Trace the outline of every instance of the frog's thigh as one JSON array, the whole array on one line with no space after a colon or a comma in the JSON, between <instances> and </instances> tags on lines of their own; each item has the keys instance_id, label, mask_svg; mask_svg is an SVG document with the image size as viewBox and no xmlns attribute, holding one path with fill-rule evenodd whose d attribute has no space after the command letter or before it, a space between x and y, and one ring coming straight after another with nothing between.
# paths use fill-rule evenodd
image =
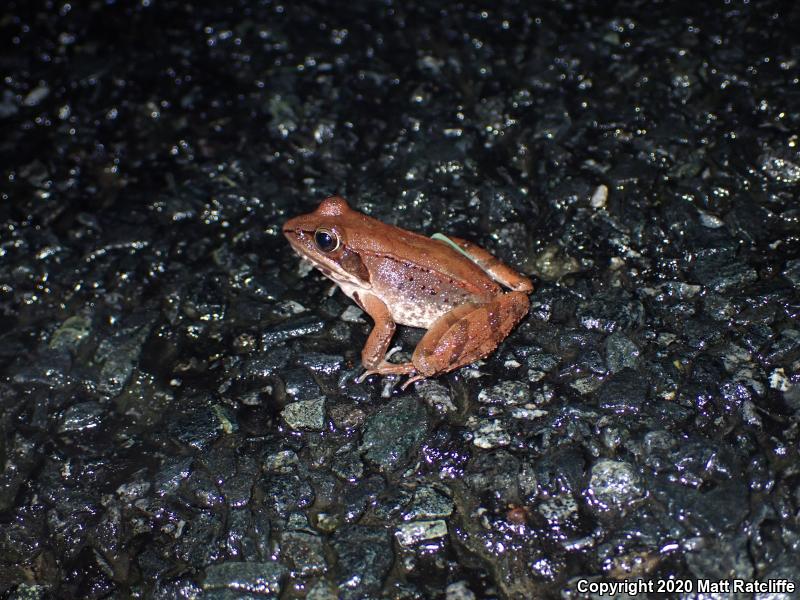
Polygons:
<instances>
[{"instance_id":1,"label":"frog's thigh","mask_svg":"<svg viewBox=\"0 0 800 600\"><path fill-rule=\"evenodd\" d=\"M461 248L477 265L491 276L494 280L515 291L524 292L531 292L533 288L532 282L526 277L505 264L493 255L479 246L461 238L448 236L449 240Z\"/></svg>"},{"instance_id":2,"label":"frog's thigh","mask_svg":"<svg viewBox=\"0 0 800 600\"><path fill-rule=\"evenodd\" d=\"M426 376L449 371L478 360L493 351L528 311L529 301L526 294L519 292L509 292L485 304L468 304L460 306L440 317L429 329L415 349L412 360L418 371Z\"/></svg>"}]
</instances>

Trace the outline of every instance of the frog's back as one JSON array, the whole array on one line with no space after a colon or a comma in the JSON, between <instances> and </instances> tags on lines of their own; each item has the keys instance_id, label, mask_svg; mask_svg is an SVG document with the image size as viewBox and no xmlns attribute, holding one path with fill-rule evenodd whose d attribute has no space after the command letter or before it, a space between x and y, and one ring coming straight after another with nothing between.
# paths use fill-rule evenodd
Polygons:
<instances>
[{"instance_id":1,"label":"frog's back","mask_svg":"<svg viewBox=\"0 0 800 600\"><path fill-rule=\"evenodd\" d=\"M471 260L446 244L393 226L391 242L385 245L377 244L362 256L372 276L372 292L380 298L389 309L395 322L409 326L427 328L438 318L458 306L468 303L482 304L502 292L499 285Z\"/></svg>"}]
</instances>

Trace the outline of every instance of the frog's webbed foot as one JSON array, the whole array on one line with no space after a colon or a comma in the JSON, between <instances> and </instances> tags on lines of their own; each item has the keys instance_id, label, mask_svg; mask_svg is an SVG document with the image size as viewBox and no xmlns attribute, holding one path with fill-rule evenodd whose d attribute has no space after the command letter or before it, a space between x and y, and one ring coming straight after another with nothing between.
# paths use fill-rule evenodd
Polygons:
<instances>
[{"instance_id":1,"label":"frog's webbed foot","mask_svg":"<svg viewBox=\"0 0 800 600\"><path fill-rule=\"evenodd\" d=\"M385 363L391 367L401 367L399 368L391 368L387 370L379 370L380 366L375 369L365 371L363 374L356 379L356 383L362 383L368 377L375 374L382 375L411 375L399 388L404 392L411 384L421 380L426 379L426 375L418 374L413 364L409 363L401 365L390 363Z\"/></svg>"},{"instance_id":2,"label":"frog's webbed foot","mask_svg":"<svg viewBox=\"0 0 800 600\"><path fill-rule=\"evenodd\" d=\"M384 360L374 367L375 368L368 369L356 379L356 382L360 384L367 378L372 375L408 375L416 373L417 369L411 362L405 363L392 363ZM404 385L402 389L405 389L406 385Z\"/></svg>"}]
</instances>

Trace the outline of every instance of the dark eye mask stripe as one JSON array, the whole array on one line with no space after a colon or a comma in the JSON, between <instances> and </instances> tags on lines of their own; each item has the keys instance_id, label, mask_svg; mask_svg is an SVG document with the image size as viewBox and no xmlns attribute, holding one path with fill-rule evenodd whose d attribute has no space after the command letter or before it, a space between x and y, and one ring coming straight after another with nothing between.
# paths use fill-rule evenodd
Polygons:
<instances>
[{"instance_id":1,"label":"dark eye mask stripe","mask_svg":"<svg viewBox=\"0 0 800 600\"><path fill-rule=\"evenodd\" d=\"M366 284L370 284L370 274L360 255L345 248L338 262L343 269L360 281L364 282Z\"/></svg>"}]
</instances>

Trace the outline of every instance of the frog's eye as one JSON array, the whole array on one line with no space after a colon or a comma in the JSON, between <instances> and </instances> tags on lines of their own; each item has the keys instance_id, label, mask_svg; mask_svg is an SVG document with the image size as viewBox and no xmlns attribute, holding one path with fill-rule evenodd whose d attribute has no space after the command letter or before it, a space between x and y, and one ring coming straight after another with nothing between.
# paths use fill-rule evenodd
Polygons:
<instances>
[{"instance_id":1,"label":"frog's eye","mask_svg":"<svg viewBox=\"0 0 800 600\"><path fill-rule=\"evenodd\" d=\"M317 246L321 251L327 253L332 252L339 248L340 242L339 236L333 230L322 228L318 228L314 234L314 239Z\"/></svg>"}]
</instances>

